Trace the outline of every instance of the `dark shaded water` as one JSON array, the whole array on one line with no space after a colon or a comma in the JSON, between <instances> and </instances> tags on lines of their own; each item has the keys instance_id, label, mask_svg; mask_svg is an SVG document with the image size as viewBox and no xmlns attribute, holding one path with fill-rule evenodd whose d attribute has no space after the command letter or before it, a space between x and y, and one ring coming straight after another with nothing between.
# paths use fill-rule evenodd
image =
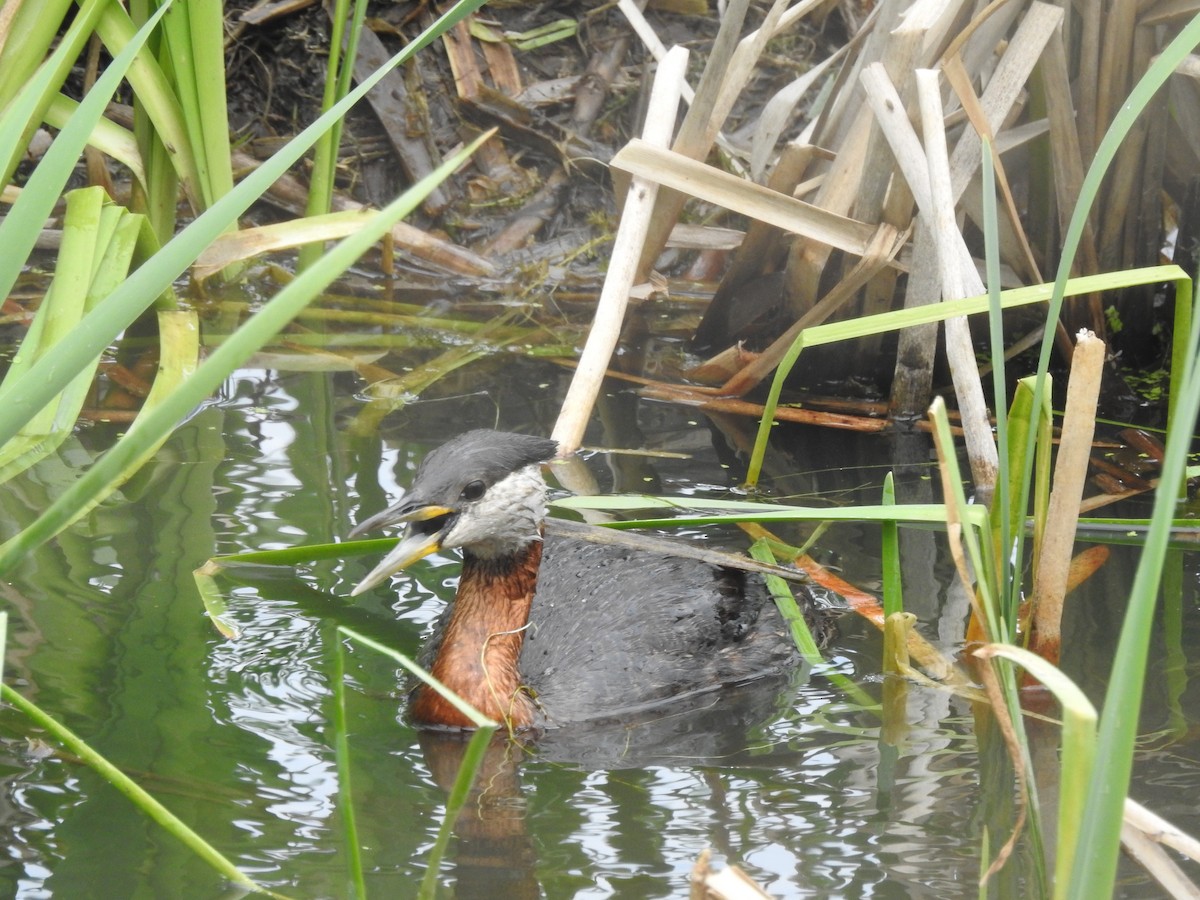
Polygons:
<instances>
[{"instance_id":1,"label":"dark shaded water","mask_svg":"<svg viewBox=\"0 0 1200 900\"><path fill-rule=\"evenodd\" d=\"M329 541L393 497L425 452L452 433L480 425L549 434L566 377L554 366L505 359L469 367L386 419L382 434L355 435L367 407L351 375L245 370L183 428L126 490L28 561L3 590L11 621L6 673L9 682L87 739L252 876L294 897L344 897L351 891L344 811L353 804L367 890L375 897L415 896L441 829L460 746L423 739L404 722L396 667L378 654L335 637L334 625L343 623L410 654L454 587L456 560L435 556L395 583L351 602L346 595L375 557L291 569L244 568L221 577L237 640L221 638L200 606L191 571L213 555ZM695 712L683 736L647 747L644 732L588 737L586 748L550 744L527 758L503 742L495 748L435 879L442 892L463 897L679 897L697 854L708 845L780 897L976 897L983 824L1009 793L1004 782L981 790L980 752L969 703L933 688L910 688L909 728L893 745L883 740L876 715L855 705L821 673L803 673L737 699L739 715L719 722ZM226 889L219 877L86 768L33 742L25 720L9 709L0 714L0 825L8 861L0 867L0 895L27 897L217 897ZM588 437L593 445L666 449L680 457L594 456L589 464L603 490L726 496L744 474L735 448L748 446L752 422L713 420L687 408L642 402L615 386ZM1187 561L1179 631L1159 629L1134 795L1193 834L1200 831L1200 745L1194 735L1200 701L1187 680L1197 663L1168 649L1200 645L1195 562ZM781 428L768 466L775 494L800 503L873 503L890 460L903 455L918 462L897 472L902 503L932 500L928 445ZM1134 555L1120 550L1070 614L1067 667L1099 703ZM926 635L953 651L965 602L936 532L903 533L905 594ZM43 506L112 436L99 427L81 434L57 457L3 491L5 538ZM837 526L819 537L817 556L868 589L881 577L877 533L869 526ZM833 667L879 697L879 637L847 618L830 653ZM342 792L332 719L336 666L345 667L351 797ZM692 533L688 537L741 548L738 532ZM1125 894L1151 896L1154 890L1129 868ZM1057 736L1048 732L1044 751L1051 771ZM799 528L782 535L801 544Z\"/></svg>"}]
</instances>

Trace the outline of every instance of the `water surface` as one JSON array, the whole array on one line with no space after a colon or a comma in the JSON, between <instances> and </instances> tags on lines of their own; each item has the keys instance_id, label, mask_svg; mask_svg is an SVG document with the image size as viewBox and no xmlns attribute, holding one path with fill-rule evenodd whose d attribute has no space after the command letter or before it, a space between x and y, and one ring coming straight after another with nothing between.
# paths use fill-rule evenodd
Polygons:
<instances>
[{"instance_id":1,"label":"water surface","mask_svg":"<svg viewBox=\"0 0 1200 900\"><path fill-rule=\"evenodd\" d=\"M436 845L462 744L419 735L404 719L401 679L393 662L335 635L341 623L412 655L456 585L457 558L437 555L359 599L347 595L377 558L356 557L290 569L248 566L220 578L237 639L218 634L197 597L191 571L214 555L332 541L397 495L426 451L470 426L549 434L567 375L553 365L504 358L469 367L367 430L360 382L351 375L245 369L185 425L123 492L28 560L4 589L10 624L6 675L10 683L89 741L252 876L292 897L351 896L345 811L353 806L366 888L375 897L415 896ZM565 741L526 752L499 741L434 878L440 893L462 897L680 897L699 852L740 865L778 897L975 897L983 826L1011 794L1004 785L981 785L981 752L971 703L933 687L911 686L907 730L884 739L877 714L854 703L818 669L733 699L738 715L712 718L700 712L674 741L589 739L590 754ZM219 897L228 890L219 877L84 766L44 746L16 712L1 715L5 865L0 868L0 895L24 897ZM694 409L644 401L614 384L588 433L589 445L671 451L667 457L590 455L599 490L727 497L735 495L754 422L708 418ZM1200 638L1195 559L1187 559L1179 631L1159 630L1133 794L1193 834L1200 831L1200 743L1195 740L1198 698L1186 679L1196 663L1168 652L1173 640L1189 650ZM902 503L933 500L928 444L780 427L767 468L772 493L798 503L875 503L887 469L896 468ZM1135 554L1121 550L1069 613L1066 667L1100 703ZM954 653L965 603L939 533L903 532L905 593L927 636ZM4 491L4 537L15 532L112 439L112 430L95 426ZM878 532L870 526L837 526L819 537L814 554L860 587L877 588L881 573ZM847 617L829 653L831 667L878 699L880 640L869 627ZM346 686L349 796L338 768L333 692L339 665ZM744 549L739 531L690 529L682 538ZM1154 890L1129 867L1123 895L1145 897ZM1036 741L1052 772L1057 735L1050 730ZM795 526L781 536L801 544L807 530ZM998 883L1020 896L1019 882Z\"/></svg>"}]
</instances>

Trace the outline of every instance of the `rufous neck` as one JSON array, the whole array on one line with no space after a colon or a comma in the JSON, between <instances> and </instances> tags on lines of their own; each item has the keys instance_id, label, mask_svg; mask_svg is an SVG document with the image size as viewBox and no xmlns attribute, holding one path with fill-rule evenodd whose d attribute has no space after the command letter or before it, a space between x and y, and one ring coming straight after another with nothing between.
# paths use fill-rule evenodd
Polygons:
<instances>
[{"instance_id":1,"label":"rufous neck","mask_svg":"<svg viewBox=\"0 0 1200 900\"><path fill-rule=\"evenodd\" d=\"M533 725L535 708L531 696L523 690L518 666L542 554L542 542L533 540L521 553L495 558L481 558L465 553L457 596L430 673L485 715L517 729ZM470 721L432 689L422 685L416 693L410 715L417 723L454 727L472 727Z\"/></svg>"}]
</instances>

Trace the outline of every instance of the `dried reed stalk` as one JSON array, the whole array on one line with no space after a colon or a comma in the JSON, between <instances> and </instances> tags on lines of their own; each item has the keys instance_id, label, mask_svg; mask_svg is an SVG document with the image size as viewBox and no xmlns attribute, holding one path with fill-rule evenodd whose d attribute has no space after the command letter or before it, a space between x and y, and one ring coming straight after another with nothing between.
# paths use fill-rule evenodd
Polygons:
<instances>
[{"instance_id":1,"label":"dried reed stalk","mask_svg":"<svg viewBox=\"0 0 1200 900\"><path fill-rule=\"evenodd\" d=\"M1084 169L1113 113L1153 54L1161 11L1122 8L1125 29L1110 28L1100 3L1088 0L1069 8L1038 0L1022 3L994 0L981 8L959 0L879 0L870 24L847 45L830 97L784 149L765 188L700 162L767 36L806 16L817 0L802 0L791 7L773 1L762 29L736 43L730 30L722 34L693 108L672 153L632 143L614 159L614 168L659 181L680 196L688 194L756 218L695 338L698 346L720 350L744 285L766 274L784 278L779 292L794 324L784 337L789 343L800 329L831 314L852 315L894 306L898 273L908 268L906 306L983 292L979 271L957 222L963 214L982 222L979 180L981 137L990 138L1003 201L1000 225L1002 268L1007 283L1039 281L1056 262L1057 238L1078 198ZM1148 154L1133 145L1117 162L1104 227L1087 232L1079 259L1079 273L1096 271L1104 258L1101 246L1128 260L1150 251L1161 220L1161 184L1186 180L1200 154L1164 139ZM985 496L994 478L995 454L968 330L962 320L946 326L976 486ZM928 401L937 330L930 326L901 333L891 408L893 415L914 416ZM1154 131L1200 129L1199 63L1182 67L1171 97L1173 118ZM862 278L881 225L911 235L911 248L893 264ZM956 93L945 103L930 83L920 139L908 121L916 109L916 70L940 66ZM787 107L803 94L807 84L779 93L755 133L776 136L788 120ZM725 384L741 393L779 358L768 350ZM1009 155L1044 153L1052 168L1038 181ZM1104 327L1099 298L1089 298L1088 320L1095 330ZM749 151L752 170L761 174L766 158L758 142ZM1067 53L1065 23L1070 16L1079 43ZM654 236L640 259L644 268L662 246ZM649 46L657 40L641 19L637 24ZM667 228L675 213L652 227L652 236ZM1059 347L1069 349L1068 333L1060 327ZM1140 221L1125 223L1136 209Z\"/></svg>"},{"instance_id":2,"label":"dried reed stalk","mask_svg":"<svg viewBox=\"0 0 1200 900\"><path fill-rule=\"evenodd\" d=\"M1036 564L1033 595L1034 615L1033 650L1056 665L1060 656L1062 608L1067 586L1077 522L1094 434L1096 409L1104 363L1105 343L1084 330L1079 334L1073 356L1064 417L1045 529Z\"/></svg>"},{"instance_id":3,"label":"dried reed stalk","mask_svg":"<svg viewBox=\"0 0 1200 900\"><path fill-rule=\"evenodd\" d=\"M645 241L658 190L657 183L635 176L630 183L622 217L614 243L611 261L597 306L597 311L576 371L563 402L552 436L559 443L560 455L567 456L578 449L608 365L617 342L630 290L636 273L638 256ZM659 66L652 91L649 112L643 135L648 144L665 147L671 136L685 73L688 55L686 48L676 47L670 51Z\"/></svg>"},{"instance_id":4,"label":"dried reed stalk","mask_svg":"<svg viewBox=\"0 0 1200 900\"><path fill-rule=\"evenodd\" d=\"M711 147L711 141L715 134L708 136L708 124L716 102L721 82L738 43L740 30L749 5L749 0L733 0L726 8L720 29L710 51L701 80L671 148L676 152L691 159L703 159ZM646 238L639 250L640 255L636 278L643 281L648 277L649 271L664 246L672 228L688 197L675 191L664 191L658 199L647 230Z\"/></svg>"},{"instance_id":5,"label":"dried reed stalk","mask_svg":"<svg viewBox=\"0 0 1200 900\"><path fill-rule=\"evenodd\" d=\"M930 189L931 228L937 248L943 299L955 299L983 294L983 285L969 254L962 256L966 249L956 223L945 137L943 112L938 72L924 68L916 73L917 91L921 113ZM967 452L977 497L984 502L990 501L998 470L998 457L966 317L959 316L945 321L946 350L962 420Z\"/></svg>"}]
</instances>

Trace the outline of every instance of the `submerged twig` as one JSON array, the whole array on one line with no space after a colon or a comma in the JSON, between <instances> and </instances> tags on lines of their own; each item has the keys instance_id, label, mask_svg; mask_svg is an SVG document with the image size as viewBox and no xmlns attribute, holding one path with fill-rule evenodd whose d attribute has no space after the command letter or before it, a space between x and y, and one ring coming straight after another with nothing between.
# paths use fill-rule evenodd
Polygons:
<instances>
[{"instance_id":1,"label":"submerged twig","mask_svg":"<svg viewBox=\"0 0 1200 900\"><path fill-rule=\"evenodd\" d=\"M558 209L559 195L569 180L565 168L559 167L549 175L540 189L526 202L501 231L488 241L482 249L488 256L501 256L521 248L545 225Z\"/></svg>"}]
</instances>

